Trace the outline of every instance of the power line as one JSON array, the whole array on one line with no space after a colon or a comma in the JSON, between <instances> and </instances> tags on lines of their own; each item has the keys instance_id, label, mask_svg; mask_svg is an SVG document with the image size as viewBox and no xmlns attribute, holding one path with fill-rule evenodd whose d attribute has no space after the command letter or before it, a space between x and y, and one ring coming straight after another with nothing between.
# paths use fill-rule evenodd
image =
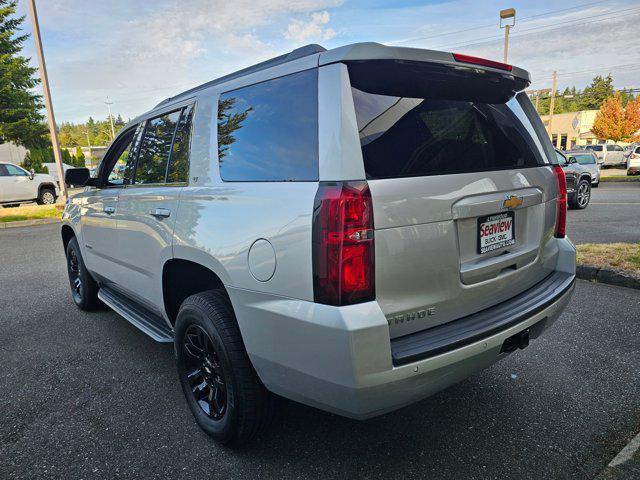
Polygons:
<instances>
[{"instance_id":1,"label":"power line","mask_svg":"<svg viewBox=\"0 0 640 480\"><path fill-rule=\"evenodd\" d=\"M564 22L556 23L552 25L543 25L522 30L519 31L517 35L513 35L512 37L519 37L528 35L531 33L522 33L536 31L543 32L555 30L561 28L566 28L566 25L572 26L576 26L590 24L638 14L640 11L607 17L585 22L584 20L586 20L604 15L609 15L613 13L617 13L628 12L632 10L638 10L638 7L632 7L627 9L612 11L608 13L592 16L585 17ZM489 43L494 41L501 40L502 36L491 35L493 36L483 38L478 41L456 44L440 45L432 48L438 49L443 48L454 48L477 45L485 43ZM564 27L559 26L561 25L565 25Z\"/></svg>"},{"instance_id":2,"label":"power line","mask_svg":"<svg viewBox=\"0 0 640 480\"><path fill-rule=\"evenodd\" d=\"M394 44L403 44L418 40L422 40L440 37L482 29L484 28L495 27L495 22L490 24L480 25L459 30L426 36L416 37L400 41L390 42ZM597 4L608 3L613 0L603 0L599 1L593 2L572 7L549 11L534 15L523 17L519 19L519 23L525 23L534 19L554 14L586 7L597 5Z\"/></svg>"}]
</instances>

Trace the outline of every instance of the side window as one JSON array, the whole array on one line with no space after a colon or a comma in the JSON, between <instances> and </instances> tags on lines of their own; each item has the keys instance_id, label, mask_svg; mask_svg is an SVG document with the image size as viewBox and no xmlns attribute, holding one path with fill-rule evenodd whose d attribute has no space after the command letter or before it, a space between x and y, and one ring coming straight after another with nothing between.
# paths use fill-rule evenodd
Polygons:
<instances>
[{"instance_id":1,"label":"side window","mask_svg":"<svg viewBox=\"0 0 640 480\"><path fill-rule=\"evenodd\" d=\"M0 164L0 177L4 176L8 176L8 173L4 164Z\"/></svg>"},{"instance_id":2,"label":"side window","mask_svg":"<svg viewBox=\"0 0 640 480\"><path fill-rule=\"evenodd\" d=\"M312 69L267 81L222 94L219 100L217 117L218 127L218 156L221 178L225 181L310 181L318 180L318 140L317 69Z\"/></svg>"},{"instance_id":3,"label":"side window","mask_svg":"<svg viewBox=\"0 0 640 480\"><path fill-rule=\"evenodd\" d=\"M189 152L191 132L191 128L193 113L193 105L189 105L182 110L176 133L170 158L166 183L187 183L189 171Z\"/></svg>"},{"instance_id":4,"label":"side window","mask_svg":"<svg viewBox=\"0 0 640 480\"><path fill-rule=\"evenodd\" d=\"M167 169L171 147L181 111L176 111L147 121L138 155L134 181L135 184L152 184L165 183Z\"/></svg>"},{"instance_id":5,"label":"side window","mask_svg":"<svg viewBox=\"0 0 640 480\"><path fill-rule=\"evenodd\" d=\"M104 161L108 162L106 167L110 169L107 178L107 186L118 186L130 184L132 179L133 169L135 162L135 153L137 144L142 126L140 124L137 128L133 128L124 133L122 138L114 147L113 155L110 151Z\"/></svg>"},{"instance_id":6,"label":"side window","mask_svg":"<svg viewBox=\"0 0 640 480\"><path fill-rule=\"evenodd\" d=\"M7 170L9 176L29 176L29 174L24 170L14 165L10 164L5 164L5 166Z\"/></svg>"},{"instance_id":7,"label":"side window","mask_svg":"<svg viewBox=\"0 0 640 480\"><path fill-rule=\"evenodd\" d=\"M614 151L623 151L623 148L622 147L618 145L614 145Z\"/></svg>"}]
</instances>

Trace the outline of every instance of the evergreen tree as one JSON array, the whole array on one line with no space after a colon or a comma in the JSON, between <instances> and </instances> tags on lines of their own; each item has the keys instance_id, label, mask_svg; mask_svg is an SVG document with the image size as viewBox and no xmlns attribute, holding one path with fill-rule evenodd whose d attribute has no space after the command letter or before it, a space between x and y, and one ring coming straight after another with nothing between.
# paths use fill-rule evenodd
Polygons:
<instances>
[{"instance_id":1,"label":"evergreen tree","mask_svg":"<svg viewBox=\"0 0 640 480\"><path fill-rule=\"evenodd\" d=\"M591 84L584 89L580 98L580 109L587 110L600 109L600 108L605 100L614 95L613 79L610 74L605 77L599 75L594 78Z\"/></svg>"},{"instance_id":2,"label":"evergreen tree","mask_svg":"<svg viewBox=\"0 0 640 480\"><path fill-rule=\"evenodd\" d=\"M43 123L43 117L40 111L42 107L41 96L36 94L31 90L40 82L35 76L36 69L29 66L29 59L19 55L29 34L19 34L24 18L15 16L17 2L13 0L0 0L0 143L11 142L28 147L41 146L46 144L46 127Z\"/></svg>"},{"instance_id":3,"label":"evergreen tree","mask_svg":"<svg viewBox=\"0 0 640 480\"><path fill-rule=\"evenodd\" d=\"M80 146L76 146L75 153L75 159L74 166L79 167L85 167L85 159L84 155Z\"/></svg>"},{"instance_id":4,"label":"evergreen tree","mask_svg":"<svg viewBox=\"0 0 640 480\"><path fill-rule=\"evenodd\" d=\"M28 170L34 170L35 173L49 173L47 168L42 164L55 162L55 160L52 147L48 147L32 147L27 153L24 160L21 165L24 168Z\"/></svg>"}]
</instances>

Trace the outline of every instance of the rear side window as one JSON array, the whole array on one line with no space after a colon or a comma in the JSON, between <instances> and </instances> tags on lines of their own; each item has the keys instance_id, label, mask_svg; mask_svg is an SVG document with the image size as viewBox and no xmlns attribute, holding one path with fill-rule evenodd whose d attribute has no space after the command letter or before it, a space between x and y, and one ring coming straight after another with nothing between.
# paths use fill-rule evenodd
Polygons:
<instances>
[{"instance_id":1,"label":"rear side window","mask_svg":"<svg viewBox=\"0 0 640 480\"><path fill-rule=\"evenodd\" d=\"M180 110L149 120L146 125L138 156L134 184L163 184L165 180L170 151L176 129L180 116Z\"/></svg>"},{"instance_id":2,"label":"rear side window","mask_svg":"<svg viewBox=\"0 0 640 480\"><path fill-rule=\"evenodd\" d=\"M188 179L190 138L194 106L190 105L179 110L150 119L146 123L139 149L134 148L130 149L138 152L135 170L134 184L149 184L186 183Z\"/></svg>"},{"instance_id":3,"label":"rear side window","mask_svg":"<svg viewBox=\"0 0 640 480\"><path fill-rule=\"evenodd\" d=\"M0 165L0 176L8 176L8 172L7 171L5 165L1 164Z\"/></svg>"},{"instance_id":4,"label":"rear side window","mask_svg":"<svg viewBox=\"0 0 640 480\"><path fill-rule=\"evenodd\" d=\"M469 101L391 96L366 92L352 88L366 175L370 179L408 177L533 167L541 165L533 148L532 141L513 112L505 104L491 104Z\"/></svg>"},{"instance_id":5,"label":"rear side window","mask_svg":"<svg viewBox=\"0 0 640 480\"><path fill-rule=\"evenodd\" d=\"M219 99L217 120L218 138L218 154L221 178L225 181L313 181L318 179L318 143L317 68L260 83L222 94Z\"/></svg>"}]
</instances>

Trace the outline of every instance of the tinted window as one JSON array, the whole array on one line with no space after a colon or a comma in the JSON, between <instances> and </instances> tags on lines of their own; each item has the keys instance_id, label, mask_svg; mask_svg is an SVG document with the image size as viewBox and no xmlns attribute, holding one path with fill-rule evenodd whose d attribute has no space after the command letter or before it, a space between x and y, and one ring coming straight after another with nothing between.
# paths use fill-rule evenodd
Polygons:
<instances>
[{"instance_id":1,"label":"tinted window","mask_svg":"<svg viewBox=\"0 0 640 480\"><path fill-rule=\"evenodd\" d=\"M5 164L5 169L6 167L9 176L29 176L29 173L28 173L24 170L14 165L10 164Z\"/></svg>"},{"instance_id":2,"label":"tinted window","mask_svg":"<svg viewBox=\"0 0 640 480\"><path fill-rule=\"evenodd\" d=\"M133 175L133 171L135 164L135 156L136 146L139 141L141 126L140 124L137 128L133 128L124 133L122 138L114 148L113 155L110 151L106 161L110 161L111 169L107 177L107 184L113 186L130 184ZM111 155L116 156L115 160Z\"/></svg>"},{"instance_id":3,"label":"tinted window","mask_svg":"<svg viewBox=\"0 0 640 480\"><path fill-rule=\"evenodd\" d=\"M533 141L513 112L505 104L492 104L470 101L404 97L365 92L352 88L366 175L368 179L419 176L520 168L539 166L543 162Z\"/></svg>"},{"instance_id":4,"label":"tinted window","mask_svg":"<svg viewBox=\"0 0 640 480\"><path fill-rule=\"evenodd\" d=\"M574 154L573 156L576 158L579 164L587 165L591 164L595 164L596 162L593 156L591 155Z\"/></svg>"},{"instance_id":5,"label":"tinted window","mask_svg":"<svg viewBox=\"0 0 640 480\"><path fill-rule=\"evenodd\" d=\"M147 121L139 151L135 174L135 184L153 184L164 183L166 175L169 156L173 139L174 133L180 117L180 111L176 111Z\"/></svg>"},{"instance_id":6,"label":"tinted window","mask_svg":"<svg viewBox=\"0 0 640 480\"><path fill-rule=\"evenodd\" d=\"M590 145L592 146L587 146L588 149L595 151L602 151L602 145Z\"/></svg>"},{"instance_id":7,"label":"tinted window","mask_svg":"<svg viewBox=\"0 0 640 480\"><path fill-rule=\"evenodd\" d=\"M226 181L309 181L318 179L317 71L313 69L279 78L222 94L218 106L218 153L221 178Z\"/></svg>"},{"instance_id":8,"label":"tinted window","mask_svg":"<svg viewBox=\"0 0 640 480\"><path fill-rule=\"evenodd\" d=\"M193 114L193 104L183 109L179 122L172 150L168 172L167 183L186 183L188 179L188 159L191 130L191 125Z\"/></svg>"},{"instance_id":9,"label":"tinted window","mask_svg":"<svg viewBox=\"0 0 640 480\"><path fill-rule=\"evenodd\" d=\"M8 172L7 171L5 165L1 164L0 165L0 176L8 176Z\"/></svg>"}]
</instances>

